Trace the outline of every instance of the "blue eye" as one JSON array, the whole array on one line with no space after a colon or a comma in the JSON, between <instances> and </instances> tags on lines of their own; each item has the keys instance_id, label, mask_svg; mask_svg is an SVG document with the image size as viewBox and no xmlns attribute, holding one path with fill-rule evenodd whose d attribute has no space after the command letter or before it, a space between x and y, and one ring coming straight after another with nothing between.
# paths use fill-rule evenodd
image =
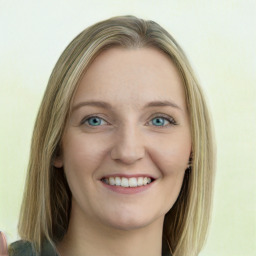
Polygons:
<instances>
[{"instance_id":1,"label":"blue eye","mask_svg":"<svg viewBox=\"0 0 256 256\"><path fill-rule=\"evenodd\" d=\"M169 123L169 121L162 117L157 117L153 119L152 120L152 124L156 126L164 126Z\"/></svg>"},{"instance_id":2,"label":"blue eye","mask_svg":"<svg viewBox=\"0 0 256 256\"><path fill-rule=\"evenodd\" d=\"M172 125L177 125L176 121L173 118L169 116L165 117L166 116L157 116L152 119L151 120L149 123L154 126L160 127L164 127ZM92 117L88 117L82 120L81 124L85 124L88 126L95 127L104 125L108 124L104 119L98 116L90 116Z\"/></svg>"},{"instance_id":3,"label":"blue eye","mask_svg":"<svg viewBox=\"0 0 256 256\"><path fill-rule=\"evenodd\" d=\"M87 123L91 126L99 126L105 123L106 123L103 119L96 116L92 116L94 117L90 117L85 120L84 123Z\"/></svg>"},{"instance_id":4,"label":"blue eye","mask_svg":"<svg viewBox=\"0 0 256 256\"><path fill-rule=\"evenodd\" d=\"M155 118L151 119L150 123L155 126L162 127L163 127L171 125L177 125L176 121L171 117L170 116L164 117L166 116L156 116Z\"/></svg>"}]
</instances>

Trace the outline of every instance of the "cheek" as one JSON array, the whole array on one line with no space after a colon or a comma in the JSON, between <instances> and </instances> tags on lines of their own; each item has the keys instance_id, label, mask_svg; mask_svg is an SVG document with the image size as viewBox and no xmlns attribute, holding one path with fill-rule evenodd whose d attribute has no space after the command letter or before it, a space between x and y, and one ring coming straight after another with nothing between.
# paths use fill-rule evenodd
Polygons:
<instances>
[{"instance_id":1,"label":"cheek","mask_svg":"<svg viewBox=\"0 0 256 256\"><path fill-rule=\"evenodd\" d=\"M149 151L152 159L159 168L163 175L167 175L171 174L175 175L179 175L180 172L183 173L187 167L188 162L191 150L191 143L190 136L180 136L166 136L166 138L158 141L157 147L150 147Z\"/></svg>"},{"instance_id":2,"label":"cheek","mask_svg":"<svg viewBox=\"0 0 256 256\"><path fill-rule=\"evenodd\" d=\"M190 143L169 143L165 141L156 149L151 151L151 158L161 174L161 192L163 201L162 213L165 214L172 208L174 204L177 199L181 189L186 168L187 168L188 161L191 147Z\"/></svg>"},{"instance_id":3,"label":"cheek","mask_svg":"<svg viewBox=\"0 0 256 256\"><path fill-rule=\"evenodd\" d=\"M185 170L186 170L191 150L191 145L190 134L183 133L181 134L175 134L173 137L173 134L169 134L165 139L160 140L157 147L152 147L148 150L151 154L151 158L155 165L161 173L162 177L162 190L163 200L165 203L165 207L163 207L164 214L170 210L177 199L181 189L183 181ZM170 204L166 204L167 201Z\"/></svg>"},{"instance_id":4,"label":"cheek","mask_svg":"<svg viewBox=\"0 0 256 256\"><path fill-rule=\"evenodd\" d=\"M99 139L95 136L86 136L83 134L75 136L66 136L69 138L63 141L63 160L64 168L66 172L79 173L89 174L93 174L94 172L101 163L106 154L106 150L102 141L105 141Z\"/></svg>"},{"instance_id":5,"label":"cheek","mask_svg":"<svg viewBox=\"0 0 256 256\"><path fill-rule=\"evenodd\" d=\"M63 159L63 164L68 183L74 199L81 206L82 206L88 210L91 203L90 198L94 198L95 192L95 177L97 170L101 165L106 153L106 149L104 149L103 140L98 140L93 136L87 136L84 134L67 134L70 136L64 136L62 145Z\"/></svg>"}]
</instances>

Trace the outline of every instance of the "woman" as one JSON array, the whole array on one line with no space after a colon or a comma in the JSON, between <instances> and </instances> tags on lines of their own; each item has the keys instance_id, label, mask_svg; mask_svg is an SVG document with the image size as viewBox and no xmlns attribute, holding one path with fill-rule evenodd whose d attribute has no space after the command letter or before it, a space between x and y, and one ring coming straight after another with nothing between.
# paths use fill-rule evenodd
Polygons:
<instances>
[{"instance_id":1,"label":"woman","mask_svg":"<svg viewBox=\"0 0 256 256\"><path fill-rule=\"evenodd\" d=\"M32 139L31 152L25 190L19 222L19 233L22 240L14 243L9 248L10 255L57 255L61 256L74 255L105 255L176 255L198 255L205 240L211 209L214 172L214 158L212 134L208 111L201 90L190 66L182 50L172 36L155 22L142 20L132 16L121 16L102 21L86 29L71 42L60 57L51 75L37 118Z\"/></svg>"}]
</instances>

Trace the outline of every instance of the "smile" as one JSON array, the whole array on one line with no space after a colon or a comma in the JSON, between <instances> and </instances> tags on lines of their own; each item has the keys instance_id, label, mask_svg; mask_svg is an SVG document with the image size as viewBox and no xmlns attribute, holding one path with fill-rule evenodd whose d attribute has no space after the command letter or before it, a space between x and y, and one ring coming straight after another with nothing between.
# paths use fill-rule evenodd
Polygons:
<instances>
[{"instance_id":1,"label":"smile","mask_svg":"<svg viewBox=\"0 0 256 256\"><path fill-rule=\"evenodd\" d=\"M123 177L110 177L106 178L102 178L101 180L102 182L111 186L118 186L127 188L130 187L138 187L145 186L153 182L152 178L148 177L133 177L129 178Z\"/></svg>"}]
</instances>

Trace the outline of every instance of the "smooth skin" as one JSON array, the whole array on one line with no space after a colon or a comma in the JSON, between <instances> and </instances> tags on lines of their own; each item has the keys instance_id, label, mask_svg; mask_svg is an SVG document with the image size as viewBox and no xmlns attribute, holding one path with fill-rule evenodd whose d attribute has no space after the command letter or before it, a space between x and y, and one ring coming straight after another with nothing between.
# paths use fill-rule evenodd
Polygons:
<instances>
[{"instance_id":1,"label":"smooth skin","mask_svg":"<svg viewBox=\"0 0 256 256\"><path fill-rule=\"evenodd\" d=\"M154 48L125 49L117 47L104 51L94 60L80 82L72 104L72 113L66 125L61 145L62 153L55 161L55 167L63 167L72 193L72 207L69 228L63 240L56 247L62 256L90 256L94 255L101 256L161 256L162 235L164 216L174 204L180 191L191 151L191 139L189 119L182 80L175 66L165 54ZM134 175L138 174L151 176L156 179L147 190L132 194L123 194L111 190L104 185L101 179L106 176L115 174Z\"/></svg>"}]
</instances>

